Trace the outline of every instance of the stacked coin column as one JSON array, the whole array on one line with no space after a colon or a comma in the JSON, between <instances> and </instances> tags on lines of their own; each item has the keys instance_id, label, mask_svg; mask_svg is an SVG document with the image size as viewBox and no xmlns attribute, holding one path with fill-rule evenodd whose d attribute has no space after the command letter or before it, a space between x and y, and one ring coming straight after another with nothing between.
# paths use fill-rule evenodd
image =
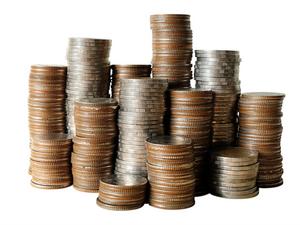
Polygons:
<instances>
[{"instance_id":1,"label":"stacked coin column","mask_svg":"<svg viewBox=\"0 0 300 225\"><path fill-rule=\"evenodd\" d=\"M35 65L32 65L31 68L29 80L29 97L28 101L29 117L29 129L31 135L35 135L51 133L65 133L66 129L65 124L65 87L66 83L67 67L63 66Z\"/></svg>"},{"instance_id":2,"label":"stacked coin column","mask_svg":"<svg viewBox=\"0 0 300 225\"><path fill-rule=\"evenodd\" d=\"M208 172L208 151L211 145L211 126L213 111L213 93L210 91L202 91L198 89L190 88L184 88L180 89L169 89L170 99L170 134L184 136L192 139L193 143L195 159L195 166L196 186L195 195L197 196L209 193L208 192L208 182L207 178Z\"/></svg>"},{"instance_id":3,"label":"stacked coin column","mask_svg":"<svg viewBox=\"0 0 300 225\"><path fill-rule=\"evenodd\" d=\"M228 147L226 148L222 148L217 150L211 154L211 172L210 177L211 185L210 190L212 194L220 197L231 198L239 198L237 199L255 197L258 193L258 189L256 185L256 181L258 169L258 152L249 150L243 148L235 147Z\"/></svg>"},{"instance_id":4,"label":"stacked coin column","mask_svg":"<svg viewBox=\"0 0 300 225\"><path fill-rule=\"evenodd\" d=\"M141 78L150 77L151 71L151 65L113 65L111 66L112 70L112 97L119 101L120 83L120 79L133 78Z\"/></svg>"},{"instance_id":5,"label":"stacked coin column","mask_svg":"<svg viewBox=\"0 0 300 225\"><path fill-rule=\"evenodd\" d=\"M190 87L190 80L192 77L191 67L192 51L192 31L190 25L190 16L181 14L164 14L160 15L151 15L150 20L151 20L152 38L152 49L153 53L152 62L152 70L153 78L167 79L171 88L176 87Z\"/></svg>"},{"instance_id":6,"label":"stacked coin column","mask_svg":"<svg viewBox=\"0 0 300 225\"><path fill-rule=\"evenodd\" d=\"M151 136L163 134L163 118L165 109L164 100L164 94L167 87L167 81L157 79L146 78L142 79L121 79L120 102L119 101L120 108L118 116L119 138L119 147L116 160L115 173L147 176L146 163L146 152L144 143L146 138Z\"/></svg>"},{"instance_id":7,"label":"stacked coin column","mask_svg":"<svg viewBox=\"0 0 300 225\"><path fill-rule=\"evenodd\" d=\"M54 189L63 188L72 185L72 176L71 169L70 156L72 149L72 138L65 134L45 134L43 135L33 135L31 139L31 144L30 173L32 177L31 184L35 187L45 189Z\"/></svg>"},{"instance_id":8,"label":"stacked coin column","mask_svg":"<svg viewBox=\"0 0 300 225\"><path fill-rule=\"evenodd\" d=\"M67 97L66 107L67 115L67 126L69 134L74 134L75 129L74 124L74 101L84 98L109 97L110 77L110 67L109 56L111 44L111 40L94 39L84 38L70 38L67 54L68 65L67 88L66 87Z\"/></svg>"},{"instance_id":9,"label":"stacked coin column","mask_svg":"<svg viewBox=\"0 0 300 225\"><path fill-rule=\"evenodd\" d=\"M117 125L116 121L117 103L114 99L106 98L96 98L94 99L84 99L75 102L75 118L76 136L73 138L74 144L72 156L72 171L74 180L73 185L77 190L88 192L97 192L99 187L99 179L112 174L113 172L113 162L117 139Z\"/></svg>"},{"instance_id":10,"label":"stacked coin column","mask_svg":"<svg viewBox=\"0 0 300 225\"><path fill-rule=\"evenodd\" d=\"M194 159L193 148L191 139L178 136L159 136L146 139L147 159L148 178L150 186L149 204L152 206L165 209L181 209L190 207L194 205L194 191L195 187L194 164Z\"/></svg>"},{"instance_id":11,"label":"stacked coin column","mask_svg":"<svg viewBox=\"0 0 300 225\"><path fill-rule=\"evenodd\" d=\"M148 180L144 177L128 175L113 175L108 177L102 178L100 181L99 191L99 195L97 199L97 203L100 207L113 210L130 210L139 208L143 206L145 202L147 185Z\"/></svg>"},{"instance_id":12,"label":"stacked coin column","mask_svg":"<svg viewBox=\"0 0 300 225\"><path fill-rule=\"evenodd\" d=\"M214 101L213 132L213 145L229 145L235 142L237 126L237 103L240 92L239 69L240 59L239 52L235 51L207 50L196 50L195 52L197 59L195 63L194 73L194 77L196 81L196 88L203 90L211 90L215 92Z\"/></svg>"},{"instance_id":13,"label":"stacked coin column","mask_svg":"<svg viewBox=\"0 0 300 225\"><path fill-rule=\"evenodd\" d=\"M257 183L259 187L273 187L280 186L283 182L282 178L283 170L282 166L281 143L282 126L281 121L282 113L281 109L285 95L280 93L256 92L251 93L246 93L242 94L239 103L239 145L245 148L255 150L259 152L259 169Z\"/></svg>"}]
</instances>

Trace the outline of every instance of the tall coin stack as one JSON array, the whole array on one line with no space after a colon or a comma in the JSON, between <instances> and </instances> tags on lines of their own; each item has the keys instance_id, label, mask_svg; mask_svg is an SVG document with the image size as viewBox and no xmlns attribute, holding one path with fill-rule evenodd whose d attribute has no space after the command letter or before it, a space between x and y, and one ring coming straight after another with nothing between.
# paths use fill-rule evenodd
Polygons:
<instances>
[{"instance_id":1,"label":"tall coin stack","mask_svg":"<svg viewBox=\"0 0 300 225\"><path fill-rule=\"evenodd\" d=\"M31 184L35 187L45 189L54 189L63 188L72 185L72 178L70 158L71 153L72 149L72 139L66 134L60 134L48 134L34 135L31 137L31 141L30 145L31 149L30 168L30 174L32 177Z\"/></svg>"},{"instance_id":2,"label":"tall coin stack","mask_svg":"<svg viewBox=\"0 0 300 225\"><path fill-rule=\"evenodd\" d=\"M114 99L108 98L96 98L92 99L83 99L75 102L75 119L76 135L73 139L74 144L72 156L72 160L73 186L78 190L88 192L97 192L99 187L99 179L112 174L113 172L113 163L116 146L117 136L117 124L116 119L117 107L117 103Z\"/></svg>"},{"instance_id":3,"label":"tall coin stack","mask_svg":"<svg viewBox=\"0 0 300 225\"><path fill-rule=\"evenodd\" d=\"M240 60L239 52L235 51L209 50L196 50L195 52L197 59L195 63L194 73L194 77L196 81L196 88L203 90L211 90L215 93L214 100L213 132L213 145L230 145L236 140L237 120L237 103L240 92L239 69Z\"/></svg>"},{"instance_id":4,"label":"tall coin stack","mask_svg":"<svg viewBox=\"0 0 300 225\"><path fill-rule=\"evenodd\" d=\"M198 89L190 88L183 88L179 89L169 89L170 97L170 134L175 135L184 136L192 139L193 143L195 159L195 168L196 186L195 195L199 196L208 193L208 182L207 178L208 172L208 151L211 145L211 127L213 111L213 93L210 91L202 91Z\"/></svg>"},{"instance_id":5,"label":"tall coin stack","mask_svg":"<svg viewBox=\"0 0 300 225\"><path fill-rule=\"evenodd\" d=\"M211 180L211 192L212 194L220 197L240 199L243 198L249 198L258 195L259 191L256 185L256 181L258 169L258 155L257 151L253 151L237 147L229 147L227 148L219 149L212 153L211 162L211 172L210 176Z\"/></svg>"},{"instance_id":6,"label":"tall coin stack","mask_svg":"<svg viewBox=\"0 0 300 225\"><path fill-rule=\"evenodd\" d=\"M29 97L28 101L29 117L29 129L31 135L35 135L51 133L63 133L66 131L65 122L65 87L66 83L67 67L63 66L41 65L32 65L31 68L29 80Z\"/></svg>"},{"instance_id":7,"label":"tall coin stack","mask_svg":"<svg viewBox=\"0 0 300 225\"><path fill-rule=\"evenodd\" d=\"M133 78L141 78L150 77L151 71L151 65L113 65L111 66L112 70L112 97L119 101L120 83L120 79Z\"/></svg>"},{"instance_id":8,"label":"tall coin stack","mask_svg":"<svg viewBox=\"0 0 300 225\"><path fill-rule=\"evenodd\" d=\"M143 206L145 202L147 186L148 180L144 177L128 175L111 175L100 180L99 191L99 195L97 199L97 203L100 207L112 210L131 210L139 208Z\"/></svg>"},{"instance_id":9,"label":"tall coin stack","mask_svg":"<svg viewBox=\"0 0 300 225\"><path fill-rule=\"evenodd\" d=\"M282 166L281 143L282 126L281 121L282 113L281 109L285 95L281 93L259 92L253 92L251 93L246 93L242 94L239 103L239 145L245 148L255 150L259 152L259 169L257 182L259 187L273 187L280 186L283 182L282 178L283 170Z\"/></svg>"},{"instance_id":10,"label":"tall coin stack","mask_svg":"<svg viewBox=\"0 0 300 225\"><path fill-rule=\"evenodd\" d=\"M152 32L152 48L153 52L152 63L152 70L153 78L167 79L171 88L176 87L190 87L190 80L192 77L191 66L192 53L193 55L192 46L192 31L190 25L190 16L181 14L163 14L161 15L151 15L150 19Z\"/></svg>"},{"instance_id":11,"label":"tall coin stack","mask_svg":"<svg viewBox=\"0 0 300 225\"><path fill-rule=\"evenodd\" d=\"M67 100L66 104L67 118L67 126L69 134L74 134L75 129L74 124L74 101L85 98L109 97L110 77L110 67L109 56L111 45L111 40L82 38L69 38L69 45L67 55L68 65L67 88L66 86Z\"/></svg>"},{"instance_id":12,"label":"tall coin stack","mask_svg":"<svg viewBox=\"0 0 300 225\"><path fill-rule=\"evenodd\" d=\"M148 178L150 186L149 204L152 206L165 209L181 209L190 207L194 205L195 176L194 173L194 158L192 140L188 138L177 136L159 136L146 139L147 159Z\"/></svg>"},{"instance_id":13,"label":"tall coin stack","mask_svg":"<svg viewBox=\"0 0 300 225\"><path fill-rule=\"evenodd\" d=\"M119 147L116 160L115 173L128 174L134 175L147 176L146 163L145 139L148 137L163 134L163 118L165 109L164 100L164 93L167 88L167 81L165 80L146 78L141 79L121 79L120 101L119 104L120 105L118 121L119 131Z\"/></svg>"}]
</instances>

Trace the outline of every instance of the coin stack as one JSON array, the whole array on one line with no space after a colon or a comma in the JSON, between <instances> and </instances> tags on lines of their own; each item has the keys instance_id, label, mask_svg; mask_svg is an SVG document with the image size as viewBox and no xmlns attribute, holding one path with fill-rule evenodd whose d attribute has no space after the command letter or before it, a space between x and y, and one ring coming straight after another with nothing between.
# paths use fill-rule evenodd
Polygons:
<instances>
[{"instance_id":1,"label":"coin stack","mask_svg":"<svg viewBox=\"0 0 300 225\"><path fill-rule=\"evenodd\" d=\"M117 103L114 99L108 98L96 98L92 99L83 99L75 102L75 119L76 135L73 140L74 144L72 156L72 160L73 186L78 190L88 192L97 192L99 187L99 179L112 174L113 172L113 159L116 146L117 136L117 124L116 119L117 107Z\"/></svg>"},{"instance_id":2,"label":"coin stack","mask_svg":"<svg viewBox=\"0 0 300 225\"><path fill-rule=\"evenodd\" d=\"M57 133L55 134L49 134L33 135L31 138L30 149L31 147L30 170L29 172L32 177L31 184L35 187L45 189L54 189L63 188L72 185L72 178L70 157L72 149L72 141L71 137L66 134Z\"/></svg>"},{"instance_id":3,"label":"coin stack","mask_svg":"<svg viewBox=\"0 0 300 225\"><path fill-rule=\"evenodd\" d=\"M237 118L237 103L240 92L239 69L240 60L239 52L235 51L209 50L196 50L195 52L197 59L195 63L194 73L194 77L196 81L196 88L203 90L211 90L215 92L214 101L213 133L213 145L230 145L236 140Z\"/></svg>"},{"instance_id":4,"label":"coin stack","mask_svg":"<svg viewBox=\"0 0 300 225\"><path fill-rule=\"evenodd\" d=\"M112 70L112 97L119 101L120 83L120 79L133 78L139 78L150 77L151 71L151 65L113 65L111 66Z\"/></svg>"},{"instance_id":5,"label":"coin stack","mask_svg":"<svg viewBox=\"0 0 300 225\"><path fill-rule=\"evenodd\" d=\"M66 81L67 67L63 66L43 65L32 65L31 68L29 80L29 97L28 101L29 117L29 129L31 135L35 135L51 133L63 133L66 131L65 122L65 89Z\"/></svg>"},{"instance_id":6,"label":"coin stack","mask_svg":"<svg viewBox=\"0 0 300 225\"><path fill-rule=\"evenodd\" d=\"M163 118L165 109L164 100L164 93L167 87L167 81L165 80L146 78L141 79L121 79L120 101L119 103L120 107L118 120L119 132L119 147L116 160L115 173L128 174L134 175L147 176L146 163L145 139L148 137L163 134Z\"/></svg>"},{"instance_id":7,"label":"coin stack","mask_svg":"<svg viewBox=\"0 0 300 225\"><path fill-rule=\"evenodd\" d=\"M86 98L109 97L110 75L110 67L109 56L111 44L111 40L80 38L70 38L67 54L68 66L68 70L66 90L67 96L66 108L67 114L67 126L69 134L74 134L75 129L74 124L74 102L79 99Z\"/></svg>"},{"instance_id":8,"label":"coin stack","mask_svg":"<svg viewBox=\"0 0 300 225\"><path fill-rule=\"evenodd\" d=\"M248 150L242 148L236 147L229 147L221 149L215 150L211 155L211 189L210 189L212 194L220 197L229 198L239 199L246 198L250 198L255 196L259 193L258 189L256 185L256 181L258 169L258 154L256 151Z\"/></svg>"},{"instance_id":9,"label":"coin stack","mask_svg":"<svg viewBox=\"0 0 300 225\"><path fill-rule=\"evenodd\" d=\"M192 77L191 67L192 51L192 31L190 25L190 15L176 14L162 14L160 15L151 15L150 19L152 32L152 48L153 52L152 63L152 70L153 78L167 79L171 88L177 87L190 87L190 80Z\"/></svg>"},{"instance_id":10,"label":"coin stack","mask_svg":"<svg viewBox=\"0 0 300 225\"><path fill-rule=\"evenodd\" d=\"M149 204L152 206L165 209L181 209L190 207L194 205L195 176L194 171L194 159L192 139L179 136L159 136L157 137L151 137L146 140L147 158L148 179L150 186Z\"/></svg>"},{"instance_id":11,"label":"coin stack","mask_svg":"<svg viewBox=\"0 0 300 225\"><path fill-rule=\"evenodd\" d=\"M128 175L111 175L100 180L99 191L99 195L96 202L100 207L112 210L131 210L139 208L143 206L145 202L147 184L148 180L144 177Z\"/></svg>"},{"instance_id":12,"label":"coin stack","mask_svg":"<svg viewBox=\"0 0 300 225\"><path fill-rule=\"evenodd\" d=\"M257 182L259 187L273 187L280 186L283 182L282 178L283 170L282 166L281 143L282 126L281 121L282 113L281 109L285 95L281 93L259 92L253 92L251 93L246 93L242 94L239 103L239 145L245 148L255 150L259 152L259 169Z\"/></svg>"},{"instance_id":13,"label":"coin stack","mask_svg":"<svg viewBox=\"0 0 300 225\"><path fill-rule=\"evenodd\" d=\"M213 95L212 91L203 91L193 88L182 88L178 89L169 89L170 101L170 134L175 135L184 136L192 139L193 143L195 160L195 168L196 186L195 195L198 196L208 193L208 184L207 180L208 170L208 151L211 145L211 127L213 111Z\"/></svg>"}]
</instances>

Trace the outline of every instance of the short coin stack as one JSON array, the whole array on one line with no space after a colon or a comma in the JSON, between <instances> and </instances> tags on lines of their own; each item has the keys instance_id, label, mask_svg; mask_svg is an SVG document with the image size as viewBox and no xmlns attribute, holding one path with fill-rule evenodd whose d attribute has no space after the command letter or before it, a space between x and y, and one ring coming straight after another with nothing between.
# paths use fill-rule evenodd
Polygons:
<instances>
[{"instance_id":1,"label":"short coin stack","mask_svg":"<svg viewBox=\"0 0 300 225\"><path fill-rule=\"evenodd\" d=\"M151 71L151 65L113 65L111 66L112 70L112 97L119 101L120 83L120 79L133 78L141 78L150 77Z\"/></svg>"},{"instance_id":2,"label":"short coin stack","mask_svg":"<svg viewBox=\"0 0 300 225\"><path fill-rule=\"evenodd\" d=\"M121 81L120 102L119 103L120 107L118 120L119 132L119 147L116 160L115 173L129 174L134 175L147 176L146 163L145 139L148 137L163 134L163 118L165 109L164 98L164 93L167 87L167 81L165 80L146 78L141 79L122 79Z\"/></svg>"},{"instance_id":3,"label":"short coin stack","mask_svg":"<svg viewBox=\"0 0 300 225\"><path fill-rule=\"evenodd\" d=\"M139 208L143 206L145 202L147 186L147 179L144 177L128 175L111 175L100 180L99 191L99 195L97 199L97 203L100 207L112 210L131 210Z\"/></svg>"},{"instance_id":4,"label":"short coin stack","mask_svg":"<svg viewBox=\"0 0 300 225\"><path fill-rule=\"evenodd\" d=\"M198 89L190 88L182 88L178 89L169 89L170 97L170 134L175 135L184 136L192 139L193 143L195 159L195 168L196 186L195 195L199 196L208 193L208 184L207 180L208 170L208 151L211 145L211 126L213 111L213 93L210 91L202 91Z\"/></svg>"},{"instance_id":5,"label":"short coin stack","mask_svg":"<svg viewBox=\"0 0 300 225\"><path fill-rule=\"evenodd\" d=\"M212 153L211 162L211 193L214 195L227 198L248 198L253 197L257 195L259 191L256 185L256 181L258 169L258 153L255 151L247 150L242 148L236 147L229 147L227 148L219 149Z\"/></svg>"},{"instance_id":6,"label":"short coin stack","mask_svg":"<svg viewBox=\"0 0 300 225\"><path fill-rule=\"evenodd\" d=\"M66 134L56 134L33 135L31 138L30 149L31 147L30 170L29 172L32 177L31 184L35 187L45 189L54 189L63 188L72 185L72 178L70 157L72 149L72 139Z\"/></svg>"},{"instance_id":7,"label":"short coin stack","mask_svg":"<svg viewBox=\"0 0 300 225\"><path fill-rule=\"evenodd\" d=\"M152 47L153 51L152 64L153 64L152 69L153 78L167 79L170 87L190 87L190 80L192 77L191 67L192 51L192 31L190 25L190 16L181 14L163 14L161 15L151 15L150 19L152 32Z\"/></svg>"},{"instance_id":8,"label":"short coin stack","mask_svg":"<svg viewBox=\"0 0 300 225\"><path fill-rule=\"evenodd\" d=\"M67 88L66 86L67 98L67 103L66 108L68 116L67 117L67 126L69 134L74 134L74 101L84 98L107 97L109 96L110 77L110 66L109 57L111 44L111 40L80 38L69 38L69 45L67 55L68 65Z\"/></svg>"},{"instance_id":9,"label":"short coin stack","mask_svg":"<svg viewBox=\"0 0 300 225\"><path fill-rule=\"evenodd\" d=\"M149 204L152 206L165 209L181 209L190 207L194 205L195 176L194 173L194 159L193 148L191 139L179 136L159 136L146 139L147 159L148 178L150 186Z\"/></svg>"},{"instance_id":10,"label":"short coin stack","mask_svg":"<svg viewBox=\"0 0 300 225\"><path fill-rule=\"evenodd\" d=\"M255 150L259 152L259 169L257 182L259 187L273 187L281 185L283 182L282 178L283 170L282 166L281 143L280 145L281 140L282 128L281 119L282 113L281 109L285 95L281 93L259 92L255 92L242 94L239 103L239 145L245 148Z\"/></svg>"},{"instance_id":11,"label":"short coin stack","mask_svg":"<svg viewBox=\"0 0 300 225\"><path fill-rule=\"evenodd\" d=\"M239 69L240 60L239 52L235 51L209 50L196 50L195 52L197 59L195 63L194 73L194 77L196 81L196 88L203 90L211 90L215 92L214 100L215 106L214 106L213 129L213 145L225 145L233 143L236 137L237 117L237 103L240 92Z\"/></svg>"},{"instance_id":12,"label":"short coin stack","mask_svg":"<svg viewBox=\"0 0 300 225\"><path fill-rule=\"evenodd\" d=\"M65 87L66 83L67 67L63 66L43 65L32 65L31 68L29 80L29 97L28 101L29 117L29 127L31 135L36 135L50 133L64 133L66 129L65 124Z\"/></svg>"},{"instance_id":13,"label":"short coin stack","mask_svg":"<svg viewBox=\"0 0 300 225\"><path fill-rule=\"evenodd\" d=\"M72 156L72 171L74 180L73 185L77 190L89 192L97 192L99 187L99 179L112 174L113 172L113 159L116 147L117 135L117 124L116 119L117 107L117 103L114 99L108 98L96 98L94 99L83 99L75 102L75 119L76 135L73 140L74 144Z\"/></svg>"}]
</instances>

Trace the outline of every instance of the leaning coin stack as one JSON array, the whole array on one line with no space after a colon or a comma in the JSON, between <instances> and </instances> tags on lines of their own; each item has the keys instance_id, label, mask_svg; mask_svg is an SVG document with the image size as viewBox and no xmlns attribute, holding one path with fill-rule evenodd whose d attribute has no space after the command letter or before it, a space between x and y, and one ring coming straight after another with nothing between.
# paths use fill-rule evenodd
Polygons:
<instances>
[{"instance_id":1,"label":"leaning coin stack","mask_svg":"<svg viewBox=\"0 0 300 225\"><path fill-rule=\"evenodd\" d=\"M75 129L74 124L74 101L84 98L109 97L110 75L110 67L109 56L111 44L111 40L80 38L69 38L69 45L67 53L68 67L67 85L66 89L67 97L66 107L67 113L67 126L69 134L74 134Z\"/></svg>"},{"instance_id":2,"label":"leaning coin stack","mask_svg":"<svg viewBox=\"0 0 300 225\"><path fill-rule=\"evenodd\" d=\"M171 88L176 87L190 87L190 80L192 77L191 67L192 51L192 31L190 25L190 16L181 14L162 14L160 15L151 15L150 19L152 32L152 48L153 52L152 63L152 70L153 78L167 79Z\"/></svg>"},{"instance_id":3,"label":"leaning coin stack","mask_svg":"<svg viewBox=\"0 0 300 225\"><path fill-rule=\"evenodd\" d=\"M207 180L208 170L208 151L211 145L211 127L213 111L213 93L210 91L203 91L193 88L182 88L178 89L169 89L170 97L170 134L175 135L184 136L192 139L193 143L195 160L195 168L196 186L195 195L197 196L209 193L208 192L208 184Z\"/></svg>"},{"instance_id":4,"label":"leaning coin stack","mask_svg":"<svg viewBox=\"0 0 300 225\"><path fill-rule=\"evenodd\" d=\"M65 89L66 81L67 67L63 66L41 65L32 65L31 68L29 80L29 97L28 101L29 117L29 129L31 135L36 135L50 133L63 133L66 131L65 122Z\"/></svg>"},{"instance_id":5,"label":"leaning coin stack","mask_svg":"<svg viewBox=\"0 0 300 225\"><path fill-rule=\"evenodd\" d=\"M72 156L72 160L73 186L78 190L88 192L97 192L99 187L99 179L112 174L113 172L113 158L116 146L117 134L117 124L116 119L117 107L117 103L114 99L108 98L96 98L92 99L83 99L75 102L75 119L76 135L73 139L74 144Z\"/></svg>"},{"instance_id":6,"label":"leaning coin stack","mask_svg":"<svg viewBox=\"0 0 300 225\"><path fill-rule=\"evenodd\" d=\"M259 169L257 182L259 187L273 187L280 186L283 182L282 178L283 170L282 166L281 143L282 126L281 121L282 113L281 109L285 95L281 93L259 92L254 92L252 93L246 93L242 94L239 103L239 145L245 148L255 150L259 152Z\"/></svg>"},{"instance_id":7,"label":"leaning coin stack","mask_svg":"<svg viewBox=\"0 0 300 225\"><path fill-rule=\"evenodd\" d=\"M119 101L120 83L120 79L133 78L139 78L150 77L151 71L151 65L113 65L111 66L112 70L112 97Z\"/></svg>"},{"instance_id":8,"label":"leaning coin stack","mask_svg":"<svg viewBox=\"0 0 300 225\"><path fill-rule=\"evenodd\" d=\"M196 88L203 90L211 90L215 92L214 101L213 134L213 145L226 145L231 144L235 141L237 125L237 103L240 92L239 69L240 60L239 52L235 51L209 50L196 50L195 52L197 59L194 70L194 77L196 81Z\"/></svg>"},{"instance_id":9,"label":"leaning coin stack","mask_svg":"<svg viewBox=\"0 0 300 225\"><path fill-rule=\"evenodd\" d=\"M146 78L141 79L121 79L120 101L119 103L120 107L118 120L119 132L119 147L116 160L115 173L128 174L134 175L147 176L146 163L145 139L148 137L163 134L163 118L165 109L164 100L164 93L167 88L167 81L165 80Z\"/></svg>"},{"instance_id":10,"label":"leaning coin stack","mask_svg":"<svg viewBox=\"0 0 300 225\"><path fill-rule=\"evenodd\" d=\"M67 134L57 133L55 134L51 134L33 135L31 138L30 149L31 147L30 170L29 172L32 177L31 184L35 187L45 189L54 189L63 188L72 185L72 178L70 157L72 149L72 139Z\"/></svg>"},{"instance_id":11,"label":"leaning coin stack","mask_svg":"<svg viewBox=\"0 0 300 225\"><path fill-rule=\"evenodd\" d=\"M250 198L255 196L259 193L258 189L256 185L256 181L258 169L258 154L256 151L248 150L242 148L236 147L229 147L227 148L219 149L214 151L211 155L211 172L210 176L211 180L211 187L210 189L212 194L220 197L240 199L245 198Z\"/></svg>"},{"instance_id":12,"label":"leaning coin stack","mask_svg":"<svg viewBox=\"0 0 300 225\"><path fill-rule=\"evenodd\" d=\"M96 202L101 207L106 209L115 210L131 210L139 208L143 206L145 202L147 185L148 180L144 177L128 175L113 175L100 179L99 191L99 195Z\"/></svg>"},{"instance_id":13,"label":"leaning coin stack","mask_svg":"<svg viewBox=\"0 0 300 225\"><path fill-rule=\"evenodd\" d=\"M165 209L181 209L190 207L194 205L195 176L194 171L194 159L193 148L191 139L179 136L159 136L157 137L151 137L146 140L147 160L148 178L150 186L149 195L149 204L152 206Z\"/></svg>"}]
</instances>

